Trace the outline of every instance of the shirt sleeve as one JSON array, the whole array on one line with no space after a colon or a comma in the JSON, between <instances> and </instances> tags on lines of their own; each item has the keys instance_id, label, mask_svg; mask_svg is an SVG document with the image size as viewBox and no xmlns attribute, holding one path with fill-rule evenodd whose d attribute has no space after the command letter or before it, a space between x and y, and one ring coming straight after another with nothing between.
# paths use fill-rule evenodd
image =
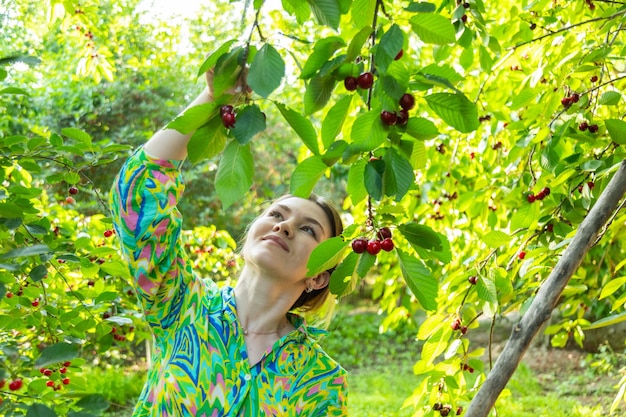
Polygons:
<instances>
[{"instance_id":1,"label":"shirt sleeve","mask_svg":"<svg viewBox=\"0 0 626 417\"><path fill-rule=\"evenodd\" d=\"M127 262L134 281L134 286L146 319L151 326L157 338L160 332L171 328L179 319L185 303L184 299L189 292L197 293L203 285L193 271L180 239L182 224L182 217L176 206L184 191L184 183L182 179L180 168L181 161L171 161L158 159L150 156L141 147L126 161L114 182L110 195L113 224L121 243L122 254Z\"/></svg>"}]
</instances>

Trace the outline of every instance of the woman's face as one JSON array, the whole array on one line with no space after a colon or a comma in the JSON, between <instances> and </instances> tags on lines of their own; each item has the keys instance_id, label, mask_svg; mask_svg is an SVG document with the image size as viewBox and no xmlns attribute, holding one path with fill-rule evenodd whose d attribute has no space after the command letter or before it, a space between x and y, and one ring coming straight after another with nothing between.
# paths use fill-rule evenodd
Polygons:
<instances>
[{"instance_id":1,"label":"woman's face","mask_svg":"<svg viewBox=\"0 0 626 417\"><path fill-rule=\"evenodd\" d=\"M284 276L292 278L297 282L306 277L306 266L312 250L321 242L331 237L330 223L324 210L316 203L307 199L296 197L288 197L275 202L258 218L254 221L249 230L244 247L244 255L246 262L250 262L266 270L276 276Z\"/></svg>"}]
</instances>

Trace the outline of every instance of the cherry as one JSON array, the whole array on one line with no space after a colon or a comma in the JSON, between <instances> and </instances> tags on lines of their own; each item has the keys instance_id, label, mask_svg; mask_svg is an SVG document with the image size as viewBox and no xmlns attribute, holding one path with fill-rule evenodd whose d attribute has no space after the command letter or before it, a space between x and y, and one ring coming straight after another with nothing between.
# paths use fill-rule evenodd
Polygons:
<instances>
[{"instance_id":1,"label":"cherry","mask_svg":"<svg viewBox=\"0 0 626 417\"><path fill-rule=\"evenodd\" d=\"M594 188L595 187L595 183L591 181L589 181L588 183L587 181L587 186L588 186L590 190Z\"/></svg>"},{"instance_id":2,"label":"cherry","mask_svg":"<svg viewBox=\"0 0 626 417\"><path fill-rule=\"evenodd\" d=\"M13 293L9 291L10 292L6 292L5 296L7 297L5 298L11 298L15 295Z\"/></svg>"},{"instance_id":3,"label":"cherry","mask_svg":"<svg viewBox=\"0 0 626 417\"><path fill-rule=\"evenodd\" d=\"M366 251L367 250L368 242L366 239L362 238L358 238L352 241L352 248L355 253L360 254Z\"/></svg>"},{"instance_id":4,"label":"cherry","mask_svg":"<svg viewBox=\"0 0 626 417\"><path fill-rule=\"evenodd\" d=\"M573 101L569 98L571 97L563 97L561 100L562 105L567 108L571 106L572 102Z\"/></svg>"},{"instance_id":5,"label":"cherry","mask_svg":"<svg viewBox=\"0 0 626 417\"><path fill-rule=\"evenodd\" d=\"M391 238L385 238L385 239L381 241L381 247L383 251L389 252L393 250L394 248L394 244Z\"/></svg>"},{"instance_id":6,"label":"cherry","mask_svg":"<svg viewBox=\"0 0 626 417\"><path fill-rule=\"evenodd\" d=\"M459 406L456 411L456 415L461 415L463 411L463 408L460 406Z\"/></svg>"},{"instance_id":7,"label":"cherry","mask_svg":"<svg viewBox=\"0 0 626 417\"><path fill-rule=\"evenodd\" d=\"M397 116L395 112L391 112L386 110L384 110L380 113L380 117L382 122L385 126L391 126L396 124L397 120Z\"/></svg>"},{"instance_id":8,"label":"cherry","mask_svg":"<svg viewBox=\"0 0 626 417\"><path fill-rule=\"evenodd\" d=\"M9 389L13 391L16 391L22 388L23 384L23 382L20 378L13 380L9 385Z\"/></svg>"},{"instance_id":9,"label":"cherry","mask_svg":"<svg viewBox=\"0 0 626 417\"><path fill-rule=\"evenodd\" d=\"M409 110L413 108L415 104L415 99L413 95L408 93L406 93L400 98L399 103L401 108L407 110Z\"/></svg>"},{"instance_id":10,"label":"cherry","mask_svg":"<svg viewBox=\"0 0 626 417\"><path fill-rule=\"evenodd\" d=\"M377 233L377 235L378 239L382 241L383 240L387 238L391 238L392 237L392 233L390 229L387 227L382 227Z\"/></svg>"},{"instance_id":11,"label":"cherry","mask_svg":"<svg viewBox=\"0 0 626 417\"><path fill-rule=\"evenodd\" d=\"M443 405L440 403L435 403L433 406L433 410L438 411L442 409Z\"/></svg>"},{"instance_id":12,"label":"cherry","mask_svg":"<svg viewBox=\"0 0 626 417\"><path fill-rule=\"evenodd\" d=\"M525 258L526 254L524 251L520 251L518 255L518 257L521 261L522 260Z\"/></svg>"},{"instance_id":13,"label":"cherry","mask_svg":"<svg viewBox=\"0 0 626 417\"><path fill-rule=\"evenodd\" d=\"M359 87L363 89L368 89L372 87L373 83L373 74L370 72L366 72L364 73L363 73L357 78L358 86Z\"/></svg>"},{"instance_id":14,"label":"cherry","mask_svg":"<svg viewBox=\"0 0 626 417\"><path fill-rule=\"evenodd\" d=\"M234 127L236 120L235 114L233 113L224 113L221 117L224 126L229 129Z\"/></svg>"},{"instance_id":15,"label":"cherry","mask_svg":"<svg viewBox=\"0 0 626 417\"><path fill-rule=\"evenodd\" d=\"M468 279L469 283L473 285L477 284L478 280L478 277L476 276L470 276Z\"/></svg>"},{"instance_id":16,"label":"cherry","mask_svg":"<svg viewBox=\"0 0 626 417\"><path fill-rule=\"evenodd\" d=\"M367 252L372 255L377 255L381 250L381 242L374 240L372 240L367 243Z\"/></svg>"},{"instance_id":17,"label":"cherry","mask_svg":"<svg viewBox=\"0 0 626 417\"><path fill-rule=\"evenodd\" d=\"M468 329L468 327L466 326L462 326L460 329L461 332L464 336L467 333Z\"/></svg>"},{"instance_id":18,"label":"cherry","mask_svg":"<svg viewBox=\"0 0 626 417\"><path fill-rule=\"evenodd\" d=\"M440 415L443 417L445 417L449 415L451 409L452 408L446 405L440 411Z\"/></svg>"},{"instance_id":19,"label":"cherry","mask_svg":"<svg viewBox=\"0 0 626 417\"><path fill-rule=\"evenodd\" d=\"M535 29L536 29L537 26L536 23L533 22L529 27L531 31Z\"/></svg>"},{"instance_id":20,"label":"cherry","mask_svg":"<svg viewBox=\"0 0 626 417\"><path fill-rule=\"evenodd\" d=\"M349 76L344 79L344 85L347 91L352 91L356 90L358 86L358 82L357 78L352 76Z\"/></svg>"},{"instance_id":21,"label":"cherry","mask_svg":"<svg viewBox=\"0 0 626 417\"><path fill-rule=\"evenodd\" d=\"M401 49L397 54L394 59L395 60L400 60L398 59L402 58L403 54L403 49Z\"/></svg>"},{"instance_id":22,"label":"cherry","mask_svg":"<svg viewBox=\"0 0 626 417\"><path fill-rule=\"evenodd\" d=\"M552 233L554 229L554 225L552 223L548 223L550 224L547 224L546 228L548 232Z\"/></svg>"},{"instance_id":23,"label":"cherry","mask_svg":"<svg viewBox=\"0 0 626 417\"><path fill-rule=\"evenodd\" d=\"M590 79L591 82L594 83L598 81L598 77L597 75L593 75Z\"/></svg>"},{"instance_id":24,"label":"cherry","mask_svg":"<svg viewBox=\"0 0 626 417\"><path fill-rule=\"evenodd\" d=\"M599 126L596 124L594 124L589 126L589 132L593 133L597 133L599 129Z\"/></svg>"},{"instance_id":25,"label":"cherry","mask_svg":"<svg viewBox=\"0 0 626 417\"><path fill-rule=\"evenodd\" d=\"M573 103L577 103L579 101L580 97L581 96L577 93L573 93L570 97L570 98Z\"/></svg>"},{"instance_id":26,"label":"cherry","mask_svg":"<svg viewBox=\"0 0 626 417\"><path fill-rule=\"evenodd\" d=\"M527 200L529 203L533 203L537 198L533 193L530 193L529 195L528 193Z\"/></svg>"},{"instance_id":27,"label":"cherry","mask_svg":"<svg viewBox=\"0 0 626 417\"><path fill-rule=\"evenodd\" d=\"M111 229L109 229L105 231L103 235L104 235L105 238L107 238L111 237L114 233L115 232Z\"/></svg>"},{"instance_id":28,"label":"cherry","mask_svg":"<svg viewBox=\"0 0 626 417\"><path fill-rule=\"evenodd\" d=\"M462 325L461 320L458 318L451 323L451 328L456 331L460 329Z\"/></svg>"},{"instance_id":29,"label":"cherry","mask_svg":"<svg viewBox=\"0 0 626 417\"><path fill-rule=\"evenodd\" d=\"M409 117L408 112L408 110L402 109L397 114L397 119L396 124L402 126L406 125L408 122Z\"/></svg>"},{"instance_id":30,"label":"cherry","mask_svg":"<svg viewBox=\"0 0 626 417\"><path fill-rule=\"evenodd\" d=\"M63 374L67 373L67 368L63 367L62 366L59 370L60 373Z\"/></svg>"},{"instance_id":31,"label":"cherry","mask_svg":"<svg viewBox=\"0 0 626 417\"><path fill-rule=\"evenodd\" d=\"M220 116L222 116L225 114L233 113L234 109L232 105L222 105L220 108Z\"/></svg>"},{"instance_id":32,"label":"cherry","mask_svg":"<svg viewBox=\"0 0 626 417\"><path fill-rule=\"evenodd\" d=\"M49 387L54 387L55 384L54 381L50 380L46 382L46 385Z\"/></svg>"},{"instance_id":33,"label":"cherry","mask_svg":"<svg viewBox=\"0 0 626 417\"><path fill-rule=\"evenodd\" d=\"M77 187L73 186L72 186L68 189L68 193L71 195L74 195L78 194L79 190Z\"/></svg>"},{"instance_id":34,"label":"cherry","mask_svg":"<svg viewBox=\"0 0 626 417\"><path fill-rule=\"evenodd\" d=\"M74 198L70 196L67 196L65 200L66 204L70 204L70 205L75 203L76 202Z\"/></svg>"},{"instance_id":35,"label":"cherry","mask_svg":"<svg viewBox=\"0 0 626 417\"><path fill-rule=\"evenodd\" d=\"M65 386L66 385L70 384L70 378L67 377L63 379L62 382Z\"/></svg>"},{"instance_id":36,"label":"cherry","mask_svg":"<svg viewBox=\"0 0 626 417\"><path fill-rule=\"evenodd\" d=\"M464 2L463 5L464 8L466 9L470 8L470 4L468 2Z\"/></svg>"},{"instance_id":37,"label":"cherry","mask_svg":"<svg viewBox=\"0 0 626 417\"><path fill-rule=\"evenodd\" d=\"M32 301L31 304L34 307L38 307L39 305L39 301L40 300L36 299Z\"/></svg>"},{"instance_id":38,"label":"cherry","mask_svg":"<svg viewBox=\"0 0 626 417\"><path fill-rule=\"evenodd\" d=\"M465 23L466 23L468 18L467 19L467 14L466 16L465 14L461 16L461 20Z\"/></svg>"},{"instance_id":39,"label":"cherry","mask_svg":"<svg viewBox=\"0 0 626 417\"><path fill-rule=\"evenodd\" d=\"M44 369L42 373L46 376L51 376L53 372L51 369Z\"/></svg>"},{"instance_id":40,"label":"cherry","mask_svg":"<svg viewBox=\"0 0 626 417\"><path fill-rule=\"evenodd\" d=\"M589 126L587 122L583 122L579 124L579 129L580 131L584 131L588 129Z\"/></svg>"}]
</instances>

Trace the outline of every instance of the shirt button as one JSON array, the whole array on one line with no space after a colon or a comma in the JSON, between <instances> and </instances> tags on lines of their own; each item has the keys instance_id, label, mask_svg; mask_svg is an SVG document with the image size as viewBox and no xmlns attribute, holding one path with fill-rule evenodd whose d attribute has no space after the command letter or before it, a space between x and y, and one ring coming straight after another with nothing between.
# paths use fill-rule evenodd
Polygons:
<instances>
[{"instance_id":1,"label":"shirt button","mask_svg":"<svg viewBox=\"0 0 626 417\"><path fill-rule=\"evenodd\" d=\"M246 381L250 381L251 379L252 378L250 374L246 374L244 377L244 378Z\"/></svg>"}]
</instances>

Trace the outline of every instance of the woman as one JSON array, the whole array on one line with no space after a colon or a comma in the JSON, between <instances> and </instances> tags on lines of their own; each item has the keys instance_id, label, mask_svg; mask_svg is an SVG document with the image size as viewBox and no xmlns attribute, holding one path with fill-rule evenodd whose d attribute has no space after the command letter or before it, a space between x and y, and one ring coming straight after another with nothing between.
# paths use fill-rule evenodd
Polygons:
<instances>
[{"instance_id":1,"label":"woman","mask_svg":"<svg viewBox=\"0 0 626 417\"><path fill-rule=\"evenodd\" d=\"M146 383L133 416L346 416L347 387L346 372L322 350L315 340L321 331L307 326L302 318L293 312L295 308L314 310L322 304L327 294L330 270L308 278L306 265L311 252L319 242L342 233L342 224L335 210L316 196L306 199L290 196L279 198L250 225L243 249L244 266L235 288L219 288L209 279L202 279L196 275L179 239L182 221L176 205L183 192L180 170L190 136L166 128L158 132L128 159L117 178L111 193L114 226L121 240L123 254L129 263L139 301L154 335L154 363L149 371ZM194 106L211 101L209 89L205 89L189 106Z\"/></svg>"}]
</instances>

